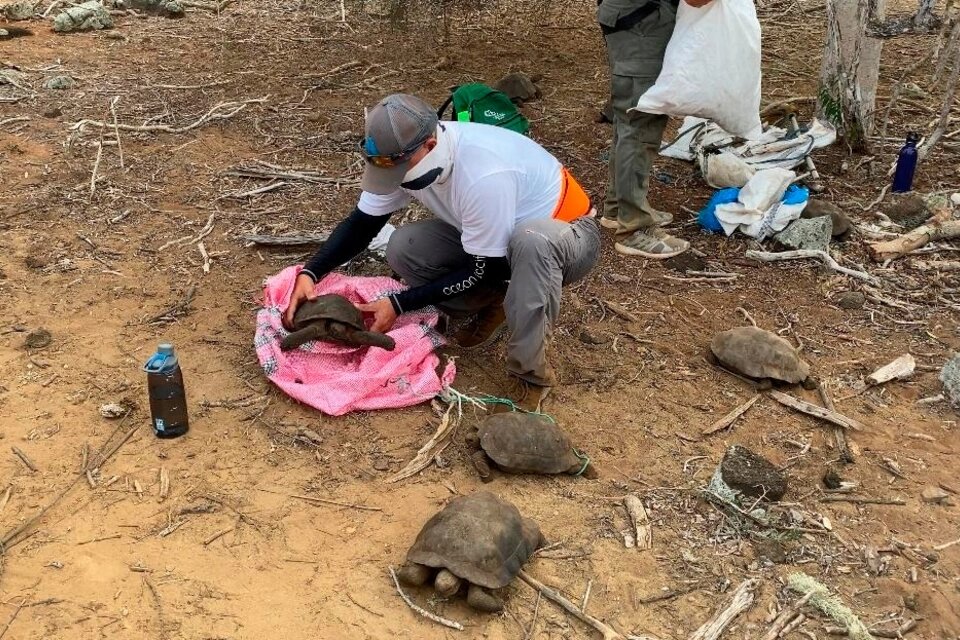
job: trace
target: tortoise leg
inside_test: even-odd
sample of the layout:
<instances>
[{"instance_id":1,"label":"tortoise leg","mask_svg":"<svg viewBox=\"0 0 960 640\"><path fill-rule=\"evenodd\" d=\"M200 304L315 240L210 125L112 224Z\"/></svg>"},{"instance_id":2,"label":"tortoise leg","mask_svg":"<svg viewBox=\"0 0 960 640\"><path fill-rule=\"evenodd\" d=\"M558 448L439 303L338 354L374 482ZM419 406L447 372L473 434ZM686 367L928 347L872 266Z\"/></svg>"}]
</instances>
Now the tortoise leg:
<instances>
[{"instance_id":1,"label":"tortoise leg","mask_svg":"<svg viewBox=\"0 0 960 640\"><path fill-rule=\"evenodd\" d=\"M489 591L478 585L474 584L470 584L468 589L467 602L471 607L479 611L493 613L502 611L504 607L502 600L494 595Z\"/></svg>"},{"instance_id":2,"label":"tortoise leg","mask_svg":"<svg viewBox=\"0 0 960 640\"><path fill-rule=\"evenodd\" d=\"M352 330L352 334L350 338L353 343L360 345L368 345L378 347L388 351L392 351L397 347L393 338L383 333L368 331L360 331Z\"/></svg>"},{"instance_id":3,"label":"tortoise leg","mask_svg":"<svg viewBox=\"0 0 960 640\"><path fill-rule=\"evenodd\" d=\"M806 390L814 390L818 388L819 384L818 380L811 376L809 376L801 382L802 387Z\"/></svg>"},{"instance_id":4,"label":"tortoise leg","mask_svg":"<svg viewBox=\"0 0 960 640\"><path fill-rule=\"evenodd\" d=\"M473 465L482 481L488 482L493 479L489 463L490 461L485 452L481 450L473 453L471 457Z\"/></svg>"},{"instance_id":5,"label":"tortoise leg","mask_svg":"<svg viewBox=\"0 0 960 640\"><path fill-rule=\"evenodd\" d=\"M427 582L431 573L431 569L425 565L414 563L407 563L402 566L397 573L399 580L404 583L411 586L421 586Z\"/></svg>"},{"instance_id":6,"label":"tortoise leg","mask_svg":"<svg viewBox=\"0 0 960 640\"><path fill-rule=\"evenodd\" d=\"M310 325L290 334L281 340L280 345L281 350L286 351L294 349L307 342L318 339L319 327L316 325Z\"/></svg>"},{"instance_id":7,"label":"tortoise leg","mask_svg":"<svg viewBox=\"0 0 960 640\"><path fill-rule=\"evenodd\" d=\"M447 569L441 569L434 581L434 588L438 595L445 598L455 595L459 590L463 581Z\"/></svg>"},{"instance_id":8,"label":"tortoise leg","mask_svg":"<svg viewBox=\"0 0 960 640\"><path fill-rule=\"evenodd\" d=\"M773 381L769 378L764 378L759 380L756 387L758 391L767 391L773 389Z\"/></svg>"}]
</instances>

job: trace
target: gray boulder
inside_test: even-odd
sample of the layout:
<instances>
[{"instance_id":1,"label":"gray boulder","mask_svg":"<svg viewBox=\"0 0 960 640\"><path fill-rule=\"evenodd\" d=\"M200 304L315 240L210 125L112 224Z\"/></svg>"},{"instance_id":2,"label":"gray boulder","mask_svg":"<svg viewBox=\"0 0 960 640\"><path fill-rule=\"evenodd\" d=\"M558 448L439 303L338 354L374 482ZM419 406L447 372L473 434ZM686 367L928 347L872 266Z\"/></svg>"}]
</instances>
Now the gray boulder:
<instances>
[{"instance_id":1,"label":"gray boulder","mask_svg":"<svg viewBox=\"0 0 960 640\"><path fill-rule=\"evenodd\" d=\"M60 33L79 31L99 30L113 27L113 20L108 10L98 0L92 0L67 9L55 17L53 23L53 30Z\"/></svg>"},{"instance_id":2,"label":"gray boulder","mask_svg":"<svg viewBox=\"0 0 960 640\"><path fill-rule=\"evenodd\" d=\"M734 445L725 454L720 465L720 474L723 481L732 489L751 498L763 498L771 502L780 500L787 491L787 480L786 475L770 462L758 454L742 446Z\"/></svg>"},{"instance_id":3,"label":"gray boulder","mask_svg":"<svg viewBox=\"0 0 960 640\"><path fill-rule=\"evenodd\" d=\"M72 88L74 85L74 80L69 76L62 75L60 76L54 76L46 81L45 86L47 89L56 90L64 90Z\"/></svg>"},{"instance_id":4,"label":"gray boulder","mask_svg":"<svg viewBox=\"0 0 960 640\"><path fill-rule=\"evenodd\" d=\"M785 229L776 235L775 239L782 245L790 249L820 250L827 251L832 234L832 219L828 216L809 219L799 219L794 221Z\"/></svg>"},{"instance_id":5,"label":"gray boulder","mask_svg":"<svg viewBox=\"0 0 960 640\"><path fill-rule=\"evenodd\" d=\"M33 17L34 13L34 4L23 0L9 4L3 7L1 12L8 20L27 20Z\"/></svg>"},{"instance_id":6,"label":"gray boulder","mask_svg":"<svg viewBox=\"0 0 960 640\"><path fill-rule=\"evenodd\" d=\"M941 371L939 378L943 385L945 394L948 400L955 406L960 406L960 354L955 354L944 366Z\"/></svg>"}]
</instances>

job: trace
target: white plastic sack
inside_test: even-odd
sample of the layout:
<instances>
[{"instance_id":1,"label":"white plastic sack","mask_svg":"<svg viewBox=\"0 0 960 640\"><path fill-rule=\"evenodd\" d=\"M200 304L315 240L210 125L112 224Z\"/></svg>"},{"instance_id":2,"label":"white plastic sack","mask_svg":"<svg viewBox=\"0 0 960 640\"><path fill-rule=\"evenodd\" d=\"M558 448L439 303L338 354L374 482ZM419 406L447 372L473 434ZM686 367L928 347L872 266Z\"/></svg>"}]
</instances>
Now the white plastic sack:
<instances>
[{"instance_id":1,"label":"white plastic sack","mask_svg":"<svg viewBox=\"0 0 960 640\"><path fill-rule=\"evenodd\" d=\"M796 174L792 171L776 168L757 172L740 191L737 202L717 205L715 212L716 218L728 236L738 230L746 235L762 240L785 228L792 221L799 218L807 202L788 204L781 202L787 189L796 178Z\"/></svg>"},{"instance_id":2,"label":"white plastic sack","mask_svg":"<svg viewBox=\"0 0 960 640\"><path fill-rule=\"evenodd\" d=\"M643 112L676 116L697 116L713 120L729 133L748 139L756 139L763 133L759 113L761 93L761 32L753 0L714 0L703 7L695 9L681 0L679 4L675 28L666 50L662 70L654 85L641 96L635 109Z\"/></svg>"},{"instance_id":3,"label":"white plastic sack","mask_svg":"<svg viewBox=\"0 0 960 640\"><path fill-rule=\"evenodd\" d=\"M732 187L740 188L745 186L750 179L756 172L755 168L733 153L727 151L717 154L703 155L700 162L704 177L708 185L717 189Z\"/></svg>"}]
</instances>

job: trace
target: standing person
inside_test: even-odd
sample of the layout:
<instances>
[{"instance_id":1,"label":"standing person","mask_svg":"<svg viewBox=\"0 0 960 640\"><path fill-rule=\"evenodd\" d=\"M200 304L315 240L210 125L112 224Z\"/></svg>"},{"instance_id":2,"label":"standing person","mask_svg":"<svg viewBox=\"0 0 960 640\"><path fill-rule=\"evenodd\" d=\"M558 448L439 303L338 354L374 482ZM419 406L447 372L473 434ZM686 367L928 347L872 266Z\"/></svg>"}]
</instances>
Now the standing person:
<instances>
[{"instance_id":1,"label":"standing person","mask_svg":"<svg viewBox=\"0 0 960 640\"><path fill-rule=\"evenodd\" d=\"M672 221L673 215L655 209L648 203L648 193L654 158L659 149L668 116L628 111L636 104L640 96L655 83L661 69L666 48L674 29L678 0L602 0L598 6L597 17L606 42L611 78L611 102L613 118L613 141L610 153L608 182L601 223L604 227L615 229L619 237L614 247L620 253L658 259L672 257L687 250L690 243L667 233L660 227ZM712 0L683 0L693 7L703 6Z\"/></svg>"},{"instance_id":2,"label":"standing person","mask_svg":"<svg viewBox=\"0 0 960 640\"><path fill-rule=\"evenodd\" d=\"M585 277L598 261L600 246L599 228L588 196L557 159L530 138L508 130L484 124L438 121L437 113L429 104L411 94L390 95L368 111L361 151L366 161L359 202L300 273L283 320L290 329L295 311L304 300L315 298L314 285L331 271L359 253L377 235L392 214L417 199L436 217L402 226L391 235L386 251L387 261L411 288L358 308L375 316L371 330L387 332L400 314L434 304L453 317L472 318L452 339L462 348L480 348L493 343L506 324L512 332L507 351L507 369L513 383L510 398L523 409L536 412L557 379L547 349L558 314L562 287Z\"/></svg>"}]
</instances>

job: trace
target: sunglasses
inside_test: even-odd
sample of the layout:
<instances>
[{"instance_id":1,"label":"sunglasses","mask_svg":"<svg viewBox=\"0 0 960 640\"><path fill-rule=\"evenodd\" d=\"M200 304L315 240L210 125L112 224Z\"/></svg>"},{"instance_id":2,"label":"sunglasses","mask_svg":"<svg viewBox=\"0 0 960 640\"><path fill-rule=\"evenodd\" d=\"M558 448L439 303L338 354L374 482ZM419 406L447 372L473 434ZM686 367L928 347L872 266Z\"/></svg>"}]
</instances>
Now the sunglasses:
<instances>
[{"instance_id":1,"label":"sunglasses","mask_svg":"<svg viewBox=\"0 0 960 640\"><path fill-rule=\"evenodd\" d=\"M392 168L406 163L415 152L423 145L423 141L418 142L408 148L397 153L388 155L380 154L373 139L368 137L363 139L360 143L360 150L367 162L379 168Z\"/></svg>"}]
</instances>

